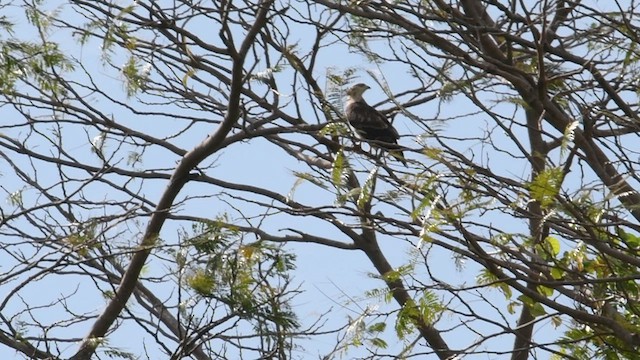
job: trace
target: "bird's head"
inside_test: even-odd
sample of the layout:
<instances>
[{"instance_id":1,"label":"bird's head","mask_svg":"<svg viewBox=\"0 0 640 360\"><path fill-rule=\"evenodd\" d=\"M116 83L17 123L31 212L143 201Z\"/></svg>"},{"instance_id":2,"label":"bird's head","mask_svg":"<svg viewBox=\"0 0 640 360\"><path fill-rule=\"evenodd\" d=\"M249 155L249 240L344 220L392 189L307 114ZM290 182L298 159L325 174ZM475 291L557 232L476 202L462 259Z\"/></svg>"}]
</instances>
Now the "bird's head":
<instances>
[{"instance_id":1,"label":"bird's head","mask_svg":"<svg viewBox=\"0 0 640 360\"><path fill-rule=\"evenodd\" d=\"M347 90L347 95L353 99L357 101L362 99L362 94L367 90L371 88L367 85L363 83L359 83L355 85L354 85Z\"/></svg>"}]
</instances>

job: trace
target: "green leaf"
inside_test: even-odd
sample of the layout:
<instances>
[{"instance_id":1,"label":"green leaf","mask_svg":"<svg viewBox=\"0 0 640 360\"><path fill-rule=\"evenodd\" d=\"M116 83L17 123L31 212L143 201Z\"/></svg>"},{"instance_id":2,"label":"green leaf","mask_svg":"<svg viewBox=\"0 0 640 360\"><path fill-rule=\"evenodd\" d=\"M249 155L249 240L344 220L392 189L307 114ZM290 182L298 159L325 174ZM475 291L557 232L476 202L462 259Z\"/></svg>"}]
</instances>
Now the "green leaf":
<instances>
[{"instance_id":1,"label":"green leaf","mask_svg":"<svg viewBox=\"0 0 640 360\"><path fill-rule=\"evenodd\" d=\"M506 299L510 299L512 295L511 287L507 284L503 282L499 283L498 282L497 286L502 292L505 296Z\"/></svg>"},{"instance_id":2,"label":"green leaf","mask_svg":"<svg viewBox=\"0 0 640 360\"><path fill-rule=\"evenodd\" d=\"M631 41L630 43L629 41L629 46L628 50L625 55L623 62L624 67L626 67L630 65L633 61L637 59L636 56L634 56L637 52L636 46L636 42Z\"/></svg>"},{"instance_id":3,"label":"green leaf","mask_svg":"<svg viewBox=\"0 0 640 360\"><path fill-rule=\"evenodd\" d=\"M336 202L335 201L336 206L342 206L350 199L355 200L360 194L362 189L360 188L355 188L350 190L346 193L338 195Z\"/></svg>"},{"instance_id":4,"label":"green leaf","mask_svg":"<svg viewBox=\"0 0 640 360\"><path fill-rule=\"evenodd\" d=\"M512 291L510 286L507 283L499 281L497 277L487 269L482 269L476 278L477 283L481 285L489 285L490 287L497 288L504 294L506 299L510 299L512 295Z\"/></svg>"},{"instance_id":5,"label":"green leaf","mask_svg":"<svg viewBox=\"0 0 640 360\"><path fill-rule=\"evenodd\" d=\"M438 297L434 292L430 291L424 291L422 296L419 300L419 308L423 321L427 323L432 323L437 320L440 315L445 309L445 308Z\"/></svg>"},{"instance_id":6,"label":"green leaf","mask_svg":"<svg viewBox=\"0 0 640 360\"><path fill-rule=\"evenodd\" d=\"M197 269L192 275L187 278L187 282L190 287L199 294L204 296L208 296L212 294L213 289L215 285L214 279L202 269Z\"/></svg>"},{"instance_id":7,"label":"green leaf","mask_svg":"<svg viewBox=\"0 0 640 360\"><path fill-rule=\"evenodd\" d=\"M412 264L406 264L401 266L396 269L389 271L382 276L383 279L387 282L391 282L396 281L401 279L401 277L411 274L414 270L414 265Z\"/></svg>"},{"instance_id":8,"label":"green leaf","mask_svg":"<svg viewBox=\"0 0 640 360\"><path fill-rule=\"evenodd\" d=\"M542 316L547 314L543 306L539 303L535 303L531 308L530 306L530 311L532 316L537 317Z\"/></svg>"},{"instance_id":9,"label":"green leaf","mask_svg":"<svg viewBox=\"0 0 640 360\"><path fill-rule=\"evenodd\" d=\"M424 197L420 203L411 213L411 218L414 222L415 221L420 218L419 217L423 215L424 210L431 205L432 199L429 197Z\"/></svg>"},{"instance_id":10,"label":"green leaf","mask_svg":"<svg viewBox=\"0 0 640 360\"><path fill-rule=\"evenodd\" d=\"M560 243L558 239L554 237L549 236L544 239L544 242L545 250L549 252L554 257L558 255L560 251Z\"/></svg>"},{"instance_id":11,"label":"green leaf","mask_svg":"<svg viewBox=\"0 0 640 360\"><path fill-rule=\"evenodd\" d=\"M378 168L376 167L371 170L368 177L363 186L358 197L357 202L357 207L361 210L365 210L369 206L371 199L372 195L375 190Z\"/></svg>"},{"instance_id":12,"label":"green leaf","mask_svg":"<svg viewBox=\"0 0 640 360\"><path fill-rule=\"evenodd\" d=\"M553 295L555 289L540 285L537 287L537 291L541 294L548 298L549 297Z\"/></svg>"},{"instance_id":13,"label":"green leaf","mask_svg":"<svg viewBox=\"0 0 640 360\"><path fill-rule=\"evenodd\" d=\"M529 309L529 310L532 316L535 317L546 315L546 312L543 306L538 302L537 302L525 295L522 295L517 298Z\"/></svg>"},{"instance_id":14,"label":"green leaf","mask_svg":"<svg viewBox=\"0 0 640 360\"><path fill-rule=\"evenodd\" d=\"M369 340L372 346L380 348L385 349L388 347L387 343L383 340L379 338L372 338L374 339Z\"/></svg>"},{"instance_id":15,"label":"green leaf","mask_svg":"<svg viewBox=\"0 0 640 360\"><path fill-rule=\"evenodd\" d=\"M395 326L396 334L398 338L403 339L414 331L415 327L414 320L420 316L419 310L417 309L416 304L412 301L407 301L399 312L396 321Z\"/></svg>"},{"instance_id":16,"label":"green leaf","mask_svg":"<svg viewBox=\"0 0 640 360\"><path fill-rule=\"evenodd\" d=\"M296 178L300 179L305 180L323 189L328 189L328 186L326 185L314 175L309 173L302 172L298 172L294 171L293 173ZM293 188L292 191L294 190Z\"/></svg>"},{"instance_id":17,"label":"green leaf","mask_svg":"<svg viewBox=\"0 0 640 360\"><path fill-rule=\"evenodd\" d=\"M140 67L136 58L131 56L121 70L122 74L123 74L125 79L127 96L131 97L140 90L144 82L144 78L140 70Z\"/></svg>"},{"instance_id":18,"label":"green leaf","mask_svg":"<svg viewBox=\"0 0 640 360\"><path fill-rule=\"evenodd\" d=\"M529 306L535 303L535 301L530 298L529 297L525 295L522 295L518 297L518 301L519 299L524 305Z\"/></svg>"},{"instance_id":19,"label":"green leaf","mask_svg":"<svg viewBox=\"0 0 640 360\"><path fill-rule=\"evenodd\" d=\"M553 267L550 271L551 275L555 280L562 280L565 274L565 270L562 269L557 267Z\"/></svg>"},{"instance_id":20,"label":"green leaf","mask_svg":"<svg viewBox=\"0 0 640 360\"><path fill-rule=\"evenodd\" d=\"M507 311L511 314L515 314L516 312L516 308L521 305L521 304L515 301L514 301L507 303Z\"/></svg>"},{"instance_id":21,"label":"green leaf","mask_svg":"<svg viewBox=\"0 0 640 360\"><path fill-rule=\"evenodd\" d=\"M386 328L386 323L384 322L380 322L373 324L368 327L368 331L372 333L377 332L383 332Z\"/></svg>"},{"instance_id":22,"label":"green leaf","mask_svg":"<svg viewBox=\"0 0 640 360\"><path fill-rule=\"evenodd\" d=\"M422 151L423 154L429 158L433 160L441 160L442 158L443 151L440 149L432 147L425 147Z\"/></svg>"},{"instance_id":23,"label":"green leaf","mask_svg":"<svg viewBox=\"0 0 640 360\"><path fill-rule=\"evenodd\" d=\"M319 135L330 135L337 136L344 135L349 133L349 131L347 127L344 123L338 122L334 122L326 125L319 131Z\"/></svg>"},{"instance_id":24,"label":"green leaf","mask_svg":"<svg viewBox=\"0 0 640 360\"><path fill-rule=\"evenodd\" d=\"M510 103L521 106L524 109L530 109L530 105L523 99L520 97L514 97L508 96L502 98L502 101L509 103Z\"/></svg>"},{"instance_id":25,"label":"green leaf","mask_svg":"<svg viewBox=\"0 0 640 360\"><path fill-rule=\"evenodd\" d=\"M619 237L621 238L623 242L627 244L630 248L635 249L637 249L640 245L640 237L625 231L621 228L618 228L617 232Z\"/></svg>"},{"instance_id":26,"label":"green leaf","mask_svg":"<svg viewBox=\"0 0 640 360\"><path fill-rule=\"evenodd\" d=\"M393 300L393 296L395 294L391 291L386 291L384 299L385 303L389 304Z\"/></svg>"},{"instance_id":27,"label":"green leaf","mask_svg":"<svg viewBox=\"0 0 640 360\"><path fill-rule=\"evenodd\" d=\"M341 187L343 183L343 171L344 173L346 163L343 151L341 148L336 154L333 164L332 168L331 177L333 184L337 187Z\"/></svg>"},{"instance_id":28,"label":"green leaf","mask_svg":"<svg viewBox=\"0 0 640 360\"><path fill-rule=\"evenodd\" d=\"M547 208L552 205L560 189L564 175L562 167L556 167L554 168L548 168L539 173L529 185L530 194L533 199L539 202L542 208Z\"/></svg>"}]
</instances>

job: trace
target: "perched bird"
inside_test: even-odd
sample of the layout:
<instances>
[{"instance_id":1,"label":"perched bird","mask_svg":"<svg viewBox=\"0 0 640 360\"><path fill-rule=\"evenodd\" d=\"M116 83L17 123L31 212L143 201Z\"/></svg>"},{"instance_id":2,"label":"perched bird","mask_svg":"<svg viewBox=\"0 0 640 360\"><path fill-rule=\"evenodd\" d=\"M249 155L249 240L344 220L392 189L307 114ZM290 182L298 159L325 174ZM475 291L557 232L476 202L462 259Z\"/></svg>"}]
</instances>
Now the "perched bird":
<instances>
[{"instance_id":1,"label":"perched bird","mask_svg":"<svg viewBox=\"0 0 640 360\"><path fill-rule=\"evenodd\" d=\"M388 150L391 155L407 166L407 162L401 149L403 148L396 142L399 138L399 134L386 117L371 106L366 103L362 96L364 92L370 88L367 84L360 83L353 86L347 90L347 100L345 106L345 114L349 125L356 137L367 142L372 145Z\"/></svg>"}]
</instances>

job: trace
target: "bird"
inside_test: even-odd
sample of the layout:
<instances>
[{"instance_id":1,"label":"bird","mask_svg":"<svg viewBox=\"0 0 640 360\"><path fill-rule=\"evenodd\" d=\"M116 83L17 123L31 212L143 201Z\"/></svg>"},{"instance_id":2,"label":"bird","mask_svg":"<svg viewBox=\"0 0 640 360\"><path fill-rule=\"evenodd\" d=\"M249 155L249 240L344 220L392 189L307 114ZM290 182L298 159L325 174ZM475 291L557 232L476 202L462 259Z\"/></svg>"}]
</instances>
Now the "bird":
<instances>
[{"instance_id":1,"label":"bird","mask_svg":"<svg viewBox=\"0 0 640 360\"><path fill-rule=\"evenodd\" d=\"M365 101L362 94L371 87L363 83L359 83L354 85L347 90L347 100L345 104L345 114L348 125L358 139L363 140L374 146L388 150L392 156L407 166L407 162L402 151L402 147L397 142L400 136L397 131L383 114L379 112Z\"/></svg>"}]
</instances>

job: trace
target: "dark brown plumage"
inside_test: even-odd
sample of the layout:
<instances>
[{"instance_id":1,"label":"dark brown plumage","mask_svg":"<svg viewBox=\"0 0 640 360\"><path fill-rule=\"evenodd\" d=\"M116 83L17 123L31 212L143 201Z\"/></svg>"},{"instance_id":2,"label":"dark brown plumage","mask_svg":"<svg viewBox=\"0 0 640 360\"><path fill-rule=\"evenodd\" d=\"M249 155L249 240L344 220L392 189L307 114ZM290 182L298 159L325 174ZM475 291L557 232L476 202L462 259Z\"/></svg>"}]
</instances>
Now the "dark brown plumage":
<instances>
[{"instance_id":1,"label":"dark brown plumage","mask_svg":"<svg viewBox=\"0 0 640 360\"><path fill-rule=\"evenodd\" d=\"M365 84L360 83L353 86L347 90L347 101L345 105L345 114L349 125L357 137L362 140L366 141L372 145L389 150L390 154L407 166L407 162L401 149L403 148L396 142L399 138L399 134L386 117L379 112L374 108L367 104L361 95L370 87Z\"/></svg>"}]
</instances>

